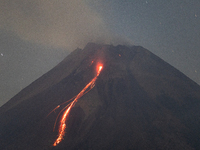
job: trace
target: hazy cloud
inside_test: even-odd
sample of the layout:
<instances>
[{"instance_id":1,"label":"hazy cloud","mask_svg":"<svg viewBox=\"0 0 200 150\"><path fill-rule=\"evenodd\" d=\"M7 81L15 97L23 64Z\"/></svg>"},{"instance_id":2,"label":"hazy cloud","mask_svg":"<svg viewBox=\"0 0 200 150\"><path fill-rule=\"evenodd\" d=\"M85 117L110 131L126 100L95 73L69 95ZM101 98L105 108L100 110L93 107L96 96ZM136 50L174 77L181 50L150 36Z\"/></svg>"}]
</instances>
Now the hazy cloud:
<instances>
[{"instance_id":1,"label":"hazy cloud","mask_svg":"<svg viewBox=\"0 0 200 150\"><path fill-rule=\"evenodd\" d=\"M104 23L101 17L87 5L85 1L81 0L24 0L5 0L7 1L0 0L0 28L8 30L14 32L23 39L30 41L44 44L56 47L64 47L72 50L77 47L83 47L86 43L90 42L107 43L114 43L114 36L109 32Z\"/></svg>"}]
</instances>

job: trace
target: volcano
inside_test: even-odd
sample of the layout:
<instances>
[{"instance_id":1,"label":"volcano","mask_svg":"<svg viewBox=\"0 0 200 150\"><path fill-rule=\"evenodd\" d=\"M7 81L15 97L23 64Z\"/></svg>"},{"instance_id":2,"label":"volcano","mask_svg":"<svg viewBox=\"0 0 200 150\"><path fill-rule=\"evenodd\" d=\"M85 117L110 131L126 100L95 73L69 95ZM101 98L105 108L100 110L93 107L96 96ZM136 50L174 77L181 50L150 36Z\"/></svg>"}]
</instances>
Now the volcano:
<instances>
[{"instance_id":1,"label":"volcano","mask_svg":"<svg viewBox=\"0 0 200 150\"><path fill-rule=\"evenodd\" d=\"M0 108L0 149L13 150L20 150L24 149L31 150L42 150L46 149L59 150L65 149L70 150L122 150L170 149L176 149L187 150L200 149L200 86L176 69L146 49L140 46L130 46L118 45L118 46L88 43L84 49L76 49L55 67L20 92ZM96 80L90 85L87 85L91 88L83 93L72 107L65 121L66 125L65 132L61 142L57 145L53 145L59 133L60 120L61 120L67 105L75 98L96 75ZM99 63L103 65L97 77L97 67Z\"/></svg>"}]
</instances>

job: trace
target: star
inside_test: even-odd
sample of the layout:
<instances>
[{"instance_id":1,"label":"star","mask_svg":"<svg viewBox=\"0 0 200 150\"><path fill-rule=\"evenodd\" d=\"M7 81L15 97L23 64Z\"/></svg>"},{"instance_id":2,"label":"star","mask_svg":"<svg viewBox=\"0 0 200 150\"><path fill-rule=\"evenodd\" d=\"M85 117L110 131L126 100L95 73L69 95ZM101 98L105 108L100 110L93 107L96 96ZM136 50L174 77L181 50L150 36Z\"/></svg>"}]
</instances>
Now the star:
<instances>
[{"instance_id":1,"label":"star","mask_svg":"<svg viewBox=\"0 0 200 150\"><path fill-rule=\"evenodd\" d=\"M146 2L143 2L143 5L148 4L148 1L144 1Z\"/></svg>"},{"instance_id":2,"label":"star","mask_svg":"<svg viewBox=\"0 0 200 150\"><path fill-rule=\"evenodd\" d=\"M3 57L3 53L1 53L2 58Z\"/></svg>"}]
</instances>

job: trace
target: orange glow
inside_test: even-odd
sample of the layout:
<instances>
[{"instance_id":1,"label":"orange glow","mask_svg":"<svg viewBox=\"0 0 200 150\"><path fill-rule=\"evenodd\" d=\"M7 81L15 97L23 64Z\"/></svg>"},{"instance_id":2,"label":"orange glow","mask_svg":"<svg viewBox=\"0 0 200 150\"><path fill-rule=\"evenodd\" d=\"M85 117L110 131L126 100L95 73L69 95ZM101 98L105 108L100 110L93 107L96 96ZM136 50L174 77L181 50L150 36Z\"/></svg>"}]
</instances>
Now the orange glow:
<instances>
[{"instance_id":1,"label":"orange glow","mask_svg":"<svg viewBox=\"0 0 200 150\"><path fill-rule=\"evenodd\" d=\"M56 146L62 141L65 134L66 124L66 120L69 115L71 108L75 105L79 98L80 98L85 94L91 90L95 85L95 82L100 73L103 68L103 65L101 64L100 63L97 67L97 75L83 88L79 94L75 96L74 100L67 105L66 107L61 110L56 119L56 121L54 127L55 128L56 123L59 116L62 111L64 111L62 118L60 121L59 129L58 134L58 136L53 145L54 146ZM58 105L53 111L59 106L61 105ZM63 110L66 109L65 111ZM71 98L70 100L72 100Z\"/></svg>"},{"instance_id":2,"label":"orange glow","mask_svg":"<svg viewBox=\"0 0 200 150\"><path fill-rule=\"evenodd\" d=\"M103 67L101 64L98 68L97 76L99 76L100 73Z\"/></svg>"},{"instance_id":3,"label":"orange glow","mask_svg":"<svg viewBox=\"0 0 200 150\"><path fill-rule=\"evenodd\" d=\"M94 62L95 61L91 61L91 64L88 66L91 66Z\"/></svg>"},{"instance_id":4,"label":"orange glow","mask_svg":"<svg viewBox=\"0 0 200 150\"><path fill-rule=\"evenodd\" d=\"M61 142L63 138L63 137L65 134L66 125L65 122L68 115L73 105L74 101L73 101L64 113L60 122L59 131L58 137L54 143L53 146L55 146Z\"/></svg>"},{"instance_id":5,"label":"orange glow","mask_svg":"<svg viewBox=\"0 0 200 150\"><path fill-rule=\"evenodd\" d=\"M99 64L98 62L96 70L97 71L97 75L98 77L100 73L103 68L103 66L100 62Z\"/></svg>"},{"instance_id":6,"label":"orange glow","mask_svg":"<svg viewBox=\"0 0 200 150\"><path fill-rule=\"evenodd\" d=\"M59 105L51 111L47 116L48 117L52 112L56 112L54 111L60 107L60 105Z\"/></svg>"},{"instance_id":7,"label":"orange glow","mask_svg":"<svg viewBox=\"0 0 200 150\"><path fill-rule=\"evenodd\" d=\"M119 57L121 57L121 54L119 54Z\"/></svg>"}]
</instances>

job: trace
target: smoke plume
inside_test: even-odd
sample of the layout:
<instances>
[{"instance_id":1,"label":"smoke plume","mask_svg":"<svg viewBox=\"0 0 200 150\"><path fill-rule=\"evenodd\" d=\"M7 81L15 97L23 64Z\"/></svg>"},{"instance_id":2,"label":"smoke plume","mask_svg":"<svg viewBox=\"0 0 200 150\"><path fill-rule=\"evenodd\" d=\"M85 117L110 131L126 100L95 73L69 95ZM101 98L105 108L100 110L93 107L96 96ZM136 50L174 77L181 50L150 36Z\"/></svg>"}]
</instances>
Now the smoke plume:
<instances>
[{"instance_id":1,"label":"smoke plume","mask_svg":"<svg viewBox=\"0 0 200 150\"><path fill-rule=\"evenodd\" d=\"M68 48L66 49L72 50L75 48L85 46L86 43L90 42L114 44L114 36L109 32L104 23L102 17L93 10L87 5L85 1L81 0L56 0L58 1L50 0L7 0L5 1L0 1L0 29L11 31L18 35L21 39L25 40L55 47Z\"/></svg>"}]
</instances>

